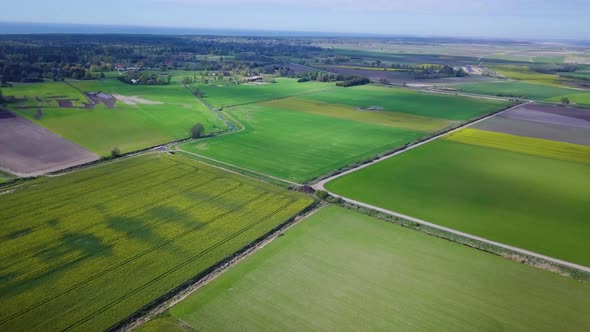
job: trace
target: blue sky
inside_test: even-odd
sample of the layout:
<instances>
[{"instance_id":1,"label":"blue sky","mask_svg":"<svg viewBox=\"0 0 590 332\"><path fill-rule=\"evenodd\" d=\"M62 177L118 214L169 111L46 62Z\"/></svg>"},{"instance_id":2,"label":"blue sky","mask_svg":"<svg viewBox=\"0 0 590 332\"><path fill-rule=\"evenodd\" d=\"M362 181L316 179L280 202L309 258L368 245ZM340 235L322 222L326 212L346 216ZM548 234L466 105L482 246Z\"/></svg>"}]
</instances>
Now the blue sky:
<instances>
[{"instance_id":1,"label":"blue sky","mask_svg":"<svg viewBox=\"0 0 590 332\"><path fill-rule=\"evenodd\" d=\"M96 1L68 0L41 1L37 0L5 1L0 12L0 21L11 22L27 22L123 25L265 30L307 31L357 33L372 33L402 35L461 36L515 38L587 39L590 28L590 0L474 0L470 1L446 0L286 0L103 0Z\"/></svg>"}]
</instances>

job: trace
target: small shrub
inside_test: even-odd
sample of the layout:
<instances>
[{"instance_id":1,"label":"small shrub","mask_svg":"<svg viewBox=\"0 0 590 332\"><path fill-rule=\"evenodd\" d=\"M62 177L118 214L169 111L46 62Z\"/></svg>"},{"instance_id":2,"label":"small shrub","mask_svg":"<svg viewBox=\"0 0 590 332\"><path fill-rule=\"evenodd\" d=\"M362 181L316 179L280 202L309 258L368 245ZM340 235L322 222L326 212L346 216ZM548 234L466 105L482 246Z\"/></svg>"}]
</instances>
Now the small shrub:
<instances>
[{"instance_id":1,"label":"small shrub","mask_svg":"<svg viewBox=\"0 0 590 332\"><path fill-rule=\"evenodd\" d=\"M326 199L329 195L327 191L319 190L315 192L315 194L318 198L322 200Z\"/></svg>"},{"instance_id":2,"label":"small shrub","mask_svg":"<svg viewBox=\"0 0 590 332\"><path fill-rule=\"evenodd\" d=\"M34 117L37 120L41 120L44 114L43 110L41 109L43 108L38 108Z\"/></svg>"}]
</instances>

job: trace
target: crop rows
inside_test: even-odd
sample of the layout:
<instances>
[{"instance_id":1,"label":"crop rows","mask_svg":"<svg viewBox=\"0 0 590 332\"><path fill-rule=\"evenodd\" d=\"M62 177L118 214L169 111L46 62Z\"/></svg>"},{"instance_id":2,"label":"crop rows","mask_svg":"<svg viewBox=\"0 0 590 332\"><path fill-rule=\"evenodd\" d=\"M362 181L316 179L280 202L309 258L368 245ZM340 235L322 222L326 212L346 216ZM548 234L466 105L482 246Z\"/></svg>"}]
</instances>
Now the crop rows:
<instances>
[{"instance_id":1,"label":"crop rows","mask_svg":"<svg viewBox=\"0 0 590 332\"><path fill-rule=\"evenodd\" d=\"M310 200L300 195L194 163L181 157L164 157L160 159L145 156L52 179L41 180L8 196L0 203L0 207L28 215L26 219L17 218L0 227L0 236L8 240L3 248L0 275L3 281L0 291L0 330L18 330L26 326L28 330L103 330L116 323L265 233L308 205ZM27 226L32 229L13 239L9 235ZM78 192L78 183L89 193L70 196L69 191ZM39 204L48 208L26 208ZM117 170L113 173L107 172L110 167ZM121 166L128 164L130 171ZM60 220L53 224L47 221Z\"/></svg>"},{"instance_id":2,"label":"crop rows","mask_svg":"<svg viewBox=\"0 0 590 332\"><path fill-rule=\"evenodd\" d=\"M445 139L452 141L468 144L493 148L515 152L562 160L579 162L584 163L590 163L590 147L586 146L527 137L467 128L450 135Z\"/></svg>"}]
</instances>

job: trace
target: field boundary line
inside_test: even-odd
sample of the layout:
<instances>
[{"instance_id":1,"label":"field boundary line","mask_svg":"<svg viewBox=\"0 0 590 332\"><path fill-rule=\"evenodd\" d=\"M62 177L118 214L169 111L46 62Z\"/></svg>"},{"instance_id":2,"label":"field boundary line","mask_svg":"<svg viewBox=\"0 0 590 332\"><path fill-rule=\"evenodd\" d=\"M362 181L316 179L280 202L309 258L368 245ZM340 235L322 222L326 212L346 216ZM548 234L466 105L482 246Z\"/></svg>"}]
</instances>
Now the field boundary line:
<instances>
[{"instance_id":1,"label":"field boundary line","mask_svg":"<svg viewBox=\"0 0 590 332\"><path fill-rule=\"evenodd\" d=\"M174 148L176 149L170 151L185 153L191 155L225 165L248 172L272 179L276 180L293 185L298 186L302 186L303 184L298 183L277 177L260 172L249 169L239 166L238 166L212 158L208 157L195 153L184 150L178 147ZM210 166L226 171L244 176L244 175L248 176L247 174L240 173L234 170L229 169L222 167L218 165L211 164L204 161L200 161ZM261 179L251 176L250 177L258 180L262 180Z\"/></svg>"},{"instance_id":2,"label":"field boundary line","mask_svg":"<svg viewBox=\"0 0 590 332\"><path fill-rule=\"evenodd\" d=\"M518 108L534 102L529 100L525 103L519 104L503 110L487 115L476 120L465 123L457 127L447 131L445 131L427 139L402 148L390 154L384 156L378 157L374 160L364 164L354 167L350 169L323 179L310 186L316 190L322 190L327 191L325 188L325 184L340 177L350 174L378 163L401 154L407 152L436 140L440 138L456 132L468 127L476 124L498 115Z\"/></svg>"},{"instance_id":3,"label":"field boundary line","mask_svg":"<svg viewBox=\"0 0 590 332\"><path fill-rule=\"evenodd\" d=\"M93 318L107 311L112 307L122 302L130 296L142 291L154 283L181 269L205 255L233 240L247 231L259 225L263 222L269 219L278 213L283 209L295 203L298 199L289 199L288 202L277 208L262 218L251 223L240 229L229 237L225 238L220 241L213 244L208 247L194 256L177 264L171 269L164 272L152 279L129 292L119 297L112 302L105 305L98 310L91 313L85 317L73 323L62 331L70 330L78 325L83 324L89 321ZM269 192L258 195L255 199L240 207L244 207L257 200ZM224 216L236 211L236 210L224 215Z\"/></svg>"},{"instance_id":4,"label":"field boundary line","mask_svg":"<svg viewBox=\"0 0 590 332\"><path fill-rule=\"evenodd\" d=\"M306 220L320 210L322 204L318 201L314 201L305 208L251 242L239 250L223 259L191 280L187 282L171 292L173 294L168 298L163 299L160 303L155 302L153 306L148 306L139 311L136 316L131 316L127 319L108 329L108 331L120 331L125 332L133 330L182 301L199 289L212 281L234 266L238 264L258 251L270 243L292 227Z\"/></svg>"},{"instance_id":5,"label":"field boundary line","mask_svg":"<svg viewBox=\"0 0 590 332\"><path fill-rule=\"evenodd\" d=\"M218 109L214 107L202 97L201 97L197 95L193 92L191 92L190 88L185 83L185 88L196 98L211 111L220 119L226 124L231 132L233 132L237 130L237 128L220 113Z\"/></svg>"},{"instance_id":6,"label":"field boundary line","mask_svg":"<svg viewBox=\"0 0 590 332\"><path fill-rule=\"evenodd\" d=\"M406 220L438 230L442 231L465 238L497 247L518 253L536 258L562 266L588 273L590 273L590 267L588 267L559 259L543 255L535 252L501 243L450 228L442 226L420 219L369 204L358 201L335 194L330 192L330 195L341 199L347 203L386 214L395 217ZM450 240L456 242L458 241Z\"/></svg>"}]
</instances>

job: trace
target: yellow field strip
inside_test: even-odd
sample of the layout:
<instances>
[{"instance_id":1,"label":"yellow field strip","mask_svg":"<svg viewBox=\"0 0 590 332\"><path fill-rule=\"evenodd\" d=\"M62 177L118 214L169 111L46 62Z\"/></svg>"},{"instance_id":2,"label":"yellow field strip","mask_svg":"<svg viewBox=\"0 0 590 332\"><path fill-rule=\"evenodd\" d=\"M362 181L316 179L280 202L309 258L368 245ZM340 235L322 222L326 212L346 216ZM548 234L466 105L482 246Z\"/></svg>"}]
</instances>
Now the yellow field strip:
<instances>
[{"instance_id":1,"label":"yellow field strip","mask_svg":"<svg viewBox=\"0 0 590 332\"><path fill-rule=\"evenodd\" d=\"M528 154L555 159L585 163L590 163L590 147L587 146L528 137L493 132L467 128L444 137L444 139L467 144L487 147Z\"/></svg>"}]
</instances>

